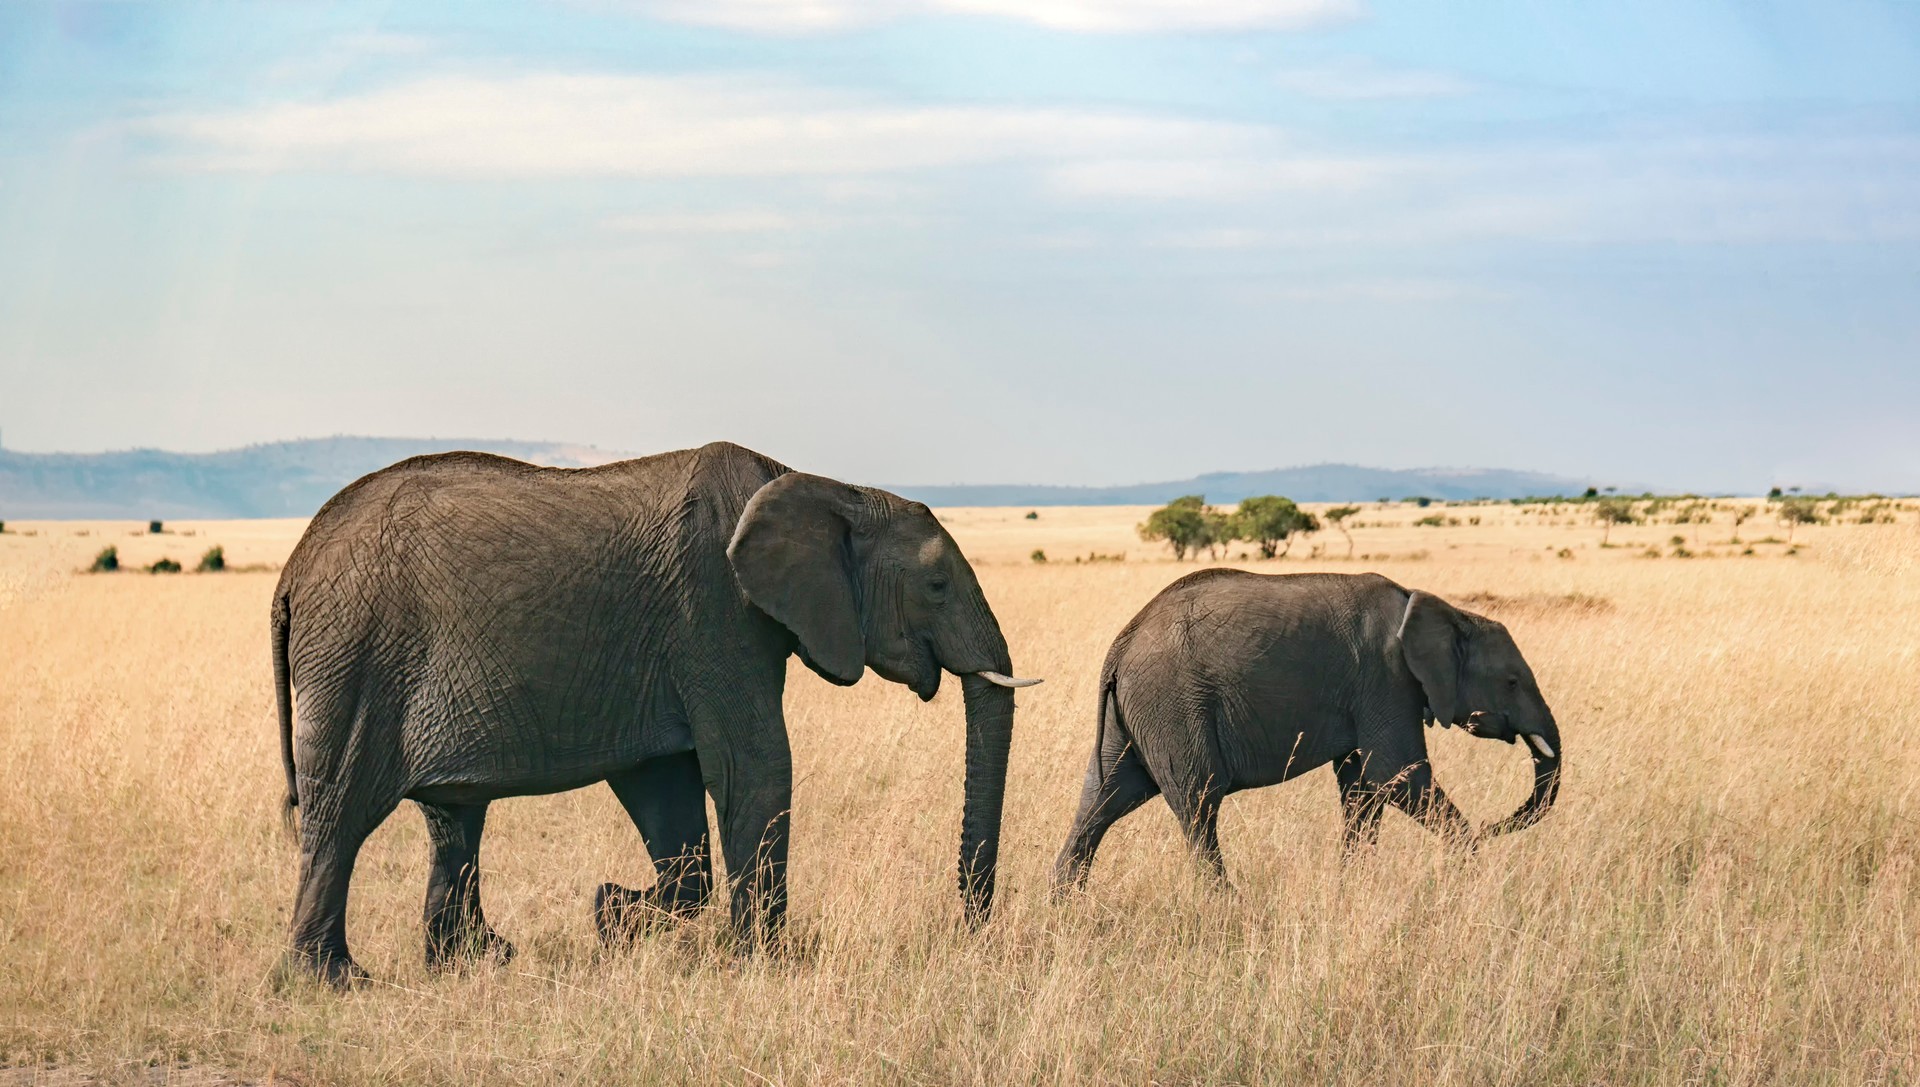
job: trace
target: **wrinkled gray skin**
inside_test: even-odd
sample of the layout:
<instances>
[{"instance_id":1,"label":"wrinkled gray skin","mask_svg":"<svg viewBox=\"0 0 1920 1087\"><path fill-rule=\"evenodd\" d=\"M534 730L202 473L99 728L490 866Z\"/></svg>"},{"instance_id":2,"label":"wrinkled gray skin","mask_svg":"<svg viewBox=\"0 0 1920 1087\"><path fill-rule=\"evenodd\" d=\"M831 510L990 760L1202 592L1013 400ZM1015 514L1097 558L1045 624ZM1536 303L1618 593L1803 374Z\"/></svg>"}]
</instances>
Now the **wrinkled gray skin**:
<instances>
[{"instance_id":1,"label":"wrinkled gray skin","mask_svg":"<svg viewBox=\"0 0 1920 1087\"><path fill-rule=\"evenodd\" d=\"M1156 795L1164 795L1195 853L1216 877L1225 878L1216 825L1222 798L1236 791L1275 784L1331 763L1338 778L1348 852L1375 839L1385 802L1403 809L1435 832L1471 841L1472 828L1431 777L1422 722L1433 721L1511 743L1526 736L1535 774L1532 795L1514 815L1484 832L1492 835L1526 827L1545 815L1557 794L1561 749L1557 726L1526 662L1503 625L1373 574L1262 574L1210 569L1176 580L1123 629L1106 657L1101 678L1097 738L1075 821L1053 871L1055 893L1084 884L1100 841L1112 823Z\"/></svg>"},{"instance_id":2,"label":"wrinkled gray skin","mask_svg":"<svg viewBox=\"0 0 1920 1087\"><path fill-rule=\"evenodd\" d=\"M975 673L1011 671L1007 646L966 558L926 507L884 492L799 473L741 447L721 444L580 470L549 469L473 452L413 458L354 482L318 513L289 560L274 598L272 631L289 805L299 808L301 861L290 960L336 986L362 978L344 938L348 884L361 842L404 799L424 812L434 850L425 911L427 963L438 969L466 956L512 954L481 913L477 855L488 802L500 797L550 793L607 781L637 826L658 872L647 892L602 886L595 921L606 941L706 904L713 886L705 798L711 794L732 886L732 922L750 940L777 935L784 913L792 771L781 700L790 653L834 684L854 684L868 668L930 700L945 670L963 676L967 729L960 886L968 917L983 920L992 905L1013 693ZM296 734L290 686L299 694Z\"/></svg>"}]
</instances>

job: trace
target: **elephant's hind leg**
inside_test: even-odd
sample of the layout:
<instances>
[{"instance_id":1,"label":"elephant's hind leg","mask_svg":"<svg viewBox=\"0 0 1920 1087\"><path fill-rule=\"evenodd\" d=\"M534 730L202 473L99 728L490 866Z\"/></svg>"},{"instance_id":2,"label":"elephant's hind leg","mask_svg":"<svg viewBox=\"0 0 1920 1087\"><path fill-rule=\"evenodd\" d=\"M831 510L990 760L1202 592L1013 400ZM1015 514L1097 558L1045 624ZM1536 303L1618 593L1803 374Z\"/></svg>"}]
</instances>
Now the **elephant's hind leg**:
<instances>
[{"instance_id":1,"label":"elephant's hind leg","mask_svg":"<svg viewBox=\"0 0 1920 1087\"><path fill-rule=\"evenodd\" d=\"M291 965L337 988L346 988L370 978L353 959L348 949L345 924L349 887L358 852L368 835L399 804L399 797L375 796L369 783L354 779L332 785L303 777L300 782L301 863L291 933Z\"/></svg>"},{"instance_id":2,"label":"elephant's hind leg","mask_svg":"<svg viewBox=\"0 0 1920 1087\"><path fill-rule=\"evenodd\" d=\"M638 828L657 872L653 887L639 893L612 883L603 884L595 897L595 923L603 943L630 938L653 924L694 914L710 901L714 887L705 791L697 757L692 751L654 758L631 770L610 776L608 783Z\"/></svg>"},{"instance_id":3,"label":"elephant's hind leg","mask_svg":"<svg viewBox=\"0 0 1920 1087\"><path fill-rule=\"evenodd\" d=\"M1208 780L1195 789L1167 791L1165 795L1170 808L1180 824L1191 854L1201 865L1209 877L1220 884L1226 884L1226 873L1218 836L1218 821L1220 809L1226 793Z\"/></svg>"},{"instance_id":4,"label":"elephant's hind leg","mask_svg":"<svg viewBox=\"0 0 1920 1087\"><path fill-rule=\"evenodd\" d=\"M1092 756L1075 820L1053 869L1052 888L1055 897L1084 885L1096 852L1105 834L1114 823L1149 800L1160 791L1132 744L1116 730L1107 730L1107 741Z\"/></svg>"},{"instance_id":5,"label":"elephant's hind leg","mask_svg":"<svg viewBox=\"0 0 1920 1087\"><path fill-rule=\"evenodd\" d=\"M487 811L485 804L445 805L416 801L426 819L433 854L425 905L425 959L429 971L442 970L466 961L488 958L504 964L512 958L515 948L487 925L481 905L478 854Z\"/></svg>"}]
</instances>

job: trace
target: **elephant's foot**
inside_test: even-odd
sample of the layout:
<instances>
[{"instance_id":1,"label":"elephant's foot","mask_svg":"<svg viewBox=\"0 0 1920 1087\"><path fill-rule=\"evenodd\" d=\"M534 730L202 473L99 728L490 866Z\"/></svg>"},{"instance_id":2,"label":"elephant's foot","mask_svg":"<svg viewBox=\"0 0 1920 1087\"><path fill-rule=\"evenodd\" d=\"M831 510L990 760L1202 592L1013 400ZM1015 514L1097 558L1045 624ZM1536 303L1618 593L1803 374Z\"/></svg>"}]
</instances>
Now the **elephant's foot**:
<instances>
[{"instance_id":1,"label":"elephant's foot","mask_svg":"<svg viewBox=\"0 0 1920 1087\"><path fill-rule=\"evenodd\" d=\"M681 897L668 897L658 885L645 891L634 891L613 883L604 883L596 891L594 906L595 926L602 943L611 946L627 943L698 912L703 903Z\"/></svg>"},{"instance_id":2,"label":"elephant's foot","mask_svg":"<svg viewBox=\"0 0 1920 1087\"><path fill-rule=\"evenodd\" d=\"M483 924L473 928L464 928L442 936L429 935L426 950L426 966L430 973L447 972L478 964L504 966L511 962L517 952L515 946L488 926Z\"/></svg>"},{"instance_id":3,"label":"elephant's foot","mask_svg":"<svg viewBox=\"0 0 1920 1087\"><path fill-rule=\"evenodd\" d=\"M281 969L283 976L308 978L338 991L344 992L371 982L373 977L359 966L345 950L293 948L284 957Z\"/></svg>"}]
</instances>

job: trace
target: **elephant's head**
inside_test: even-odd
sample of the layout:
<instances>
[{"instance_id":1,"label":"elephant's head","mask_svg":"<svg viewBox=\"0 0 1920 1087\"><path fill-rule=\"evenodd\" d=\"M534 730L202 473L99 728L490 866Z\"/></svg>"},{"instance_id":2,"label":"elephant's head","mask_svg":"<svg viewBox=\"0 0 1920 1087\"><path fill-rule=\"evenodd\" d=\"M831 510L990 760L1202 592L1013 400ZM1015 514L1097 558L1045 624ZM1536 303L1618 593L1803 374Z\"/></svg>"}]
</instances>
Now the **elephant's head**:
<instances>
[{"instance_id":1,"label":"elephant's head","mask_svg":"<svg viewBox=\"0 0 1920 1087\"><path fill-rule=\"evenodd\" d=\"M734 573L748 600L793 633L801 659L820 676L842 686L857 682L867 667L931 700L945 671L962 677L967 723L965 803L959 879L966 912L971 920L984 920L991 910L1013 709L1012 688L1039 681L1012 679L1008 647L969 563L927 506L885 492L792 472L762 486L746 505L727 551Z\"/></svg>"},{"instance_id":2,"label":"elephant's head","mask_svg":"<svg viewBox=\"0 0 1920 1087\"><path fill-rule=\"evenodd\" d=\"M1562 744L1554 717L1544 699L1531 670L1505 626L1495 621L1457 608L1430 594L1412 591L1399 632L1404 660L1424 691L1432 719L1446 727L1461 726L1473 735L1513 742L1524 738L1533 761L1534 781L1530 796L1513 815L1485 830L1486 837L1521 829L1545 817L1558 793Z\"/></svg>"}]
</instances>

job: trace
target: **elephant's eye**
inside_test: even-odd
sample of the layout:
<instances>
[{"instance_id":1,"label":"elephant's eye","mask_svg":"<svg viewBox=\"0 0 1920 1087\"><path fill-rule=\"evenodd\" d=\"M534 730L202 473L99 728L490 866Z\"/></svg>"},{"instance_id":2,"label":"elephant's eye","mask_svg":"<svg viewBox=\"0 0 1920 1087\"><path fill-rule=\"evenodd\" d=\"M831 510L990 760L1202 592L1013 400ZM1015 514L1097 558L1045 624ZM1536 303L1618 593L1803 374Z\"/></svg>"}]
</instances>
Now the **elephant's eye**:
<instances>
[{"instance_id":1,"label":"elephant's eye","mask_svg":"<svg viewBox=\"0 0 1920 1087\"><path fill-rule=\"evenodd\" d=\"M948 582L943 578L936 578L929 583L930 590L936 595L940 595L944 594L948 587Z\"/></svg>"},{"instance_id":2,"label":"elephant's eye","mask_svg":"<svg viewBox=\"0 0 1920 1087\"><path fill-rule=\"evenodd\" d=\"M1510 675L1507 680L1507 683L1510 689L1518 689L1520 682L1518 675Z\"/></svg>"}]
</instances>

